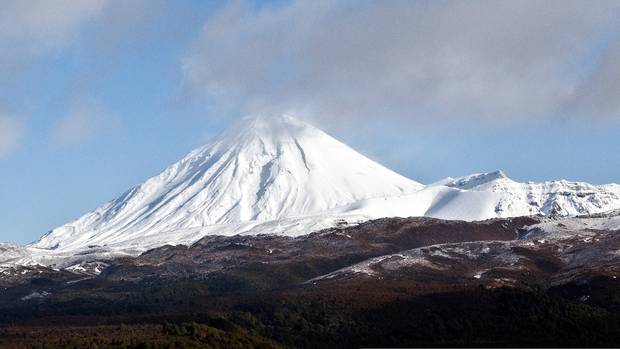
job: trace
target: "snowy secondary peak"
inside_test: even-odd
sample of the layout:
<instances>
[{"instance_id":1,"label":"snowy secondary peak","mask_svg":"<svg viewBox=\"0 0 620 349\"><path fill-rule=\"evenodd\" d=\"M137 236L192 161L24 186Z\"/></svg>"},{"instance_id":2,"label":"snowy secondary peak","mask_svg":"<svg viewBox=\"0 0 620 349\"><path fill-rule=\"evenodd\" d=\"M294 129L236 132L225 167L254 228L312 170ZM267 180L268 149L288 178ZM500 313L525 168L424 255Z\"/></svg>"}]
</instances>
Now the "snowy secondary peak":
<instances>
[{"instance_id":1,"label":"snowy secondary peak","mask_svg":"<svg viewBox=\"0 0 620 349\"><path fill-rule=\"evenodd\" d=\"M537 214L561 216L573 216L600 213L615 209L620 206L620 186L616 184L594 185L587 183L562 180L539 182L517 182L509 178L500 170L488 173L476 174L455 179L445 180L440 184L453 188L475 192L489 192L498 194L494 209L499 217Z\"/></svg>"},{"instance_id":2,"label":"snowy secondary peak","mask_svg":"<svg viewBox=\"0 0 620 349\"><path fill-rule=\"evenodd\" d=\"M289 116L268 117L261 116L244 118L209 144L193 151L187 156L161 173L112 201L76 220L50 232L31 246L44 249L72 250L90 246L139 245L146 239L170 243L175 242L168 232L218 225L252 221L266 221L314 214L367 199L409 194L420 190L423 186L392 171L363 156L315 127Z\"/></svg>"},{"instance_id":3,"label":"snowy secondary peak","mask_svg":"<svg viewBox=\"0 0 620 349\"><path fill-rule=\"evenodd\" d=\"M489 186L492 186L498 182L513 182L504 172L500 170L495 171L486 173L479 173L466 176L454 179L450 178L445 180L442 184L451 187L468 190L475 188L480 188L484 186L486 190Z\"/></svg>"}]
</instances>

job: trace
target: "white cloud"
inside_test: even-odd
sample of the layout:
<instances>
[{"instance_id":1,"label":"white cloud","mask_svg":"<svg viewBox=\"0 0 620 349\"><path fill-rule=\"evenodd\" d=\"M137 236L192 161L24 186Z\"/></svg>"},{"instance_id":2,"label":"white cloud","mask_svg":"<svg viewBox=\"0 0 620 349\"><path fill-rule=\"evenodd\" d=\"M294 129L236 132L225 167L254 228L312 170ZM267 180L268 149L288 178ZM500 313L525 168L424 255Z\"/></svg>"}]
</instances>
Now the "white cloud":
<instances>
[{"instance_id":1,"label":"white cloud","mask_svg":"<svg viewBox=\"0 0 620 349\"><path fill-rule=\"evenodd\" d=\"M52 53L67 46L78 37L81 27L102 15L107 0L7 0L1 2L0 7L0 66L0 77L5 85L12 83L19 83L23 76L23 71L28 69L39 57Z\"/></svg>"},{"instance_id":2,"label":"white cloud","mask_svg":"<svg viewBox=\"0 0 620 349\"><path fill-rule=\"evenodd\" d=\"M572 105L583 114L618 117L620 110L619 87L620 71L610 49L601 48L600 42L606 38L618 39L620 32L617 21L620 5L617 1L541 0L519 1L348 1L300 1L256 10L246 2L236 2L224 7L206 21L200 37L194 44L183 61L185 81L190 90L214 100L219 107L242 113L299 111L332 118L393 116L404 120L425 121L431 115L435 122L438 117L496 121L534 118L563 113ZM603 62L590 72L586 70L599 53ZM598 92L587 99L585 90Z\"/></svg>"},{"instance_id":3,"label":"white cloud","mask_svg":"<svg viewBox=\"0 0 620 349\"><path fill-rule=\"evenodd\" d=\"M5 156L9 154L17 149L21 141L24 130L23 124L21 120L15 117L6 116L0 115L0 158Z\"/></svg>"},{"instance_id":4,"label":"white cloud","mask_svg":"<svg viewBox=\"0 0 620 349\"><path fill-rule=\"evenodd\" d=\"M74 40L82 25L99 16L107 0L5 0L0 3L0 53L0 77L2 84L0 91L3 105L15 109L23 108L24 102L13 97L15 86L20 86L24 77L24 72L37 57L64 47ZM0 116L0 157L16 149L19 143L24 127L22 120Z\"/></svg>"},{"instance_id":5,"label":"white cloud","mask_svg":"<svg viewBox=\"0 0 620 349\"><path fill-rule=\"evenodd\" d=\"M66 116L61 119L53 134L53 142L58 145L73 145L82 143L90 140L104 132L113 130L120 125L119 118L106 110L101 103L91 98L85 98L74 104Z\"/></svg>"},{"instance_id":6,"label":"white cloud","mask_svg":"<svg viewBox=\"0 0 620 349\"><path fill-rule=\"evenodd\" d=\"M2 2L2 11L0 11L0 43L15 45L17 49L26 49L33 53L42 52L64 45L69 38L75 34L77 28L85 22L99 15L104 7L105 0L90 0L86 1L64 0L8 0Z\"/></svg>"}]
</instances>

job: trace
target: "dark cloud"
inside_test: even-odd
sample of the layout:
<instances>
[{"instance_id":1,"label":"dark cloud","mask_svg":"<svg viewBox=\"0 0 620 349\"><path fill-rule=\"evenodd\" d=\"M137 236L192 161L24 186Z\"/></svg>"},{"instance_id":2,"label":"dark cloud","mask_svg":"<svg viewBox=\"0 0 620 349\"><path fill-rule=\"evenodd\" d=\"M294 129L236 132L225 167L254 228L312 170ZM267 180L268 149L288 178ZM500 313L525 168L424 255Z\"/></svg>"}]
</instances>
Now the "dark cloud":
<instances>
[{"instance_id":1,"label":"dark cloud","mask_svg":"<svg viewBox=\"0 0 620 349\"><path fill-rule=\"evenodd\" d=\"M620 37L614 37L602 50L601 55L597 58L588 74L581 79L574 92L572 101L568 106L568 110L573 109L581 113L592 115L594 117L620 116Z\"/></svg>"}]
</instances>

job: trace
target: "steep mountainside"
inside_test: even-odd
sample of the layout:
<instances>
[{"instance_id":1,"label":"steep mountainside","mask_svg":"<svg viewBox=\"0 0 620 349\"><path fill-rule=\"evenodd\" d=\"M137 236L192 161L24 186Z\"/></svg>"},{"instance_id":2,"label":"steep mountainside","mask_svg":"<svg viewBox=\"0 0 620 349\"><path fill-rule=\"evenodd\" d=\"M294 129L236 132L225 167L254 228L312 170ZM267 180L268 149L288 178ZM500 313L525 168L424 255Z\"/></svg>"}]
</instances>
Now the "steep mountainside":
<instances>
[{"instance_id":1,"label":"steep mountainside","mask_svg":"<svg viewBox=\"0 0 620 349\"><path fill-rule=\"evenodd\" d=\"M163 243L172 242L165 236L168 231L248 221L265 221L313 214L368 198L389 196L415 192L424 186L391 171L361 155L318 129L290 117L285 116L273 118L246 118L208 145L194 151L159 175L132 189L117 199L68 224L53 230L32 246L40 248L68 250L93 245L113 245L155 236Z\"/></svg>"}]
</instances>

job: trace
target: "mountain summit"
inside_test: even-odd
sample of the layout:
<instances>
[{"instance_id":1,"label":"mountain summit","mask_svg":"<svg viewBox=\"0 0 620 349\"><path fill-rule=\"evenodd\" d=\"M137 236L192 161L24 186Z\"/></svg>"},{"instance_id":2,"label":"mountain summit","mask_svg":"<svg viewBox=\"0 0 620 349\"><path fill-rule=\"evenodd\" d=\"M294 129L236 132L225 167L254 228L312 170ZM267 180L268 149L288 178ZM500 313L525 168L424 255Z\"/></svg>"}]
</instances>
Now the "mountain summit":
<instances>
[{"instance_id":1,"label":"mountain summit","mask_svg":"<svg viewBox=\"0 0 620 349\"><path fill-rule=\"evenodd\" d=\"M409 194L420 190L424 186L392 171L363 156L315 127L289 116L269 117L245 117L209 144L193 151L183 159L114 200L74 221L51 231L32 246L47 249L71 250L86 246L104 246L110 244L139 244L142 238L168 241L166 234L172 231L251 221L268 221L289 217L306 216L372 198Z\"/></svg>"}]
</instances>

